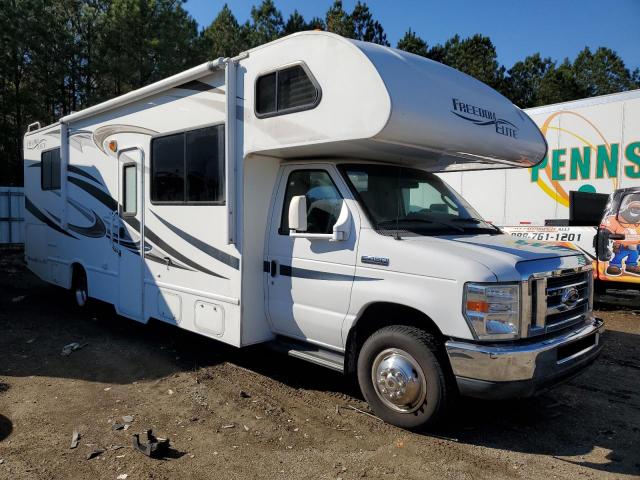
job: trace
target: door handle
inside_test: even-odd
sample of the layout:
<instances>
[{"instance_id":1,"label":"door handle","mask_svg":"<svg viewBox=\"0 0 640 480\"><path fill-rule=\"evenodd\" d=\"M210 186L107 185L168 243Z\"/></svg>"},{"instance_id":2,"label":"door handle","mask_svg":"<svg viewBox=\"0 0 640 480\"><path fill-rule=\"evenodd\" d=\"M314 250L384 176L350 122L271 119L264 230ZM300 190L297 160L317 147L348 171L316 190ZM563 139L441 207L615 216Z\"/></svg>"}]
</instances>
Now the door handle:
<instances>
[{"instance_id":1,"label":"door handle","mask_svg":"<svg viewBox=\"0 0 640 480\"><path fill-rule=\"evenodd\" d=\"M278 271L278 262L274 260L271 260L270 265L270 273L271 277L275 277L277 275Z\"/></svg>"}]
</instances>

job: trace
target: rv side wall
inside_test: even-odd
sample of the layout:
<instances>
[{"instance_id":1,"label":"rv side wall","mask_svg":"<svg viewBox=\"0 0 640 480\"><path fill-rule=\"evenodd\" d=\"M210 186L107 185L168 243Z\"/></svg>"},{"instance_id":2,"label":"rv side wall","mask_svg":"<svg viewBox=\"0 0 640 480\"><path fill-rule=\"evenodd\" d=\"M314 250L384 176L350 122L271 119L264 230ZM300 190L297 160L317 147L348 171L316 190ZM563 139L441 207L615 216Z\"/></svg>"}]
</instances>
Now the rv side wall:
<instances>
[{"instance_id":1,"label":"rv side wall","mask_svg":"<svg viewBox=\"0 0 640 480\"><path fill-rule=\"evenodd\" d=\"M240 251L226 241L227 208L224 199L224 143L225 97L224 70L211 74L134 103L69 124L68 209L68 229L61 225L60 188L42 192L38 166L41 160L37 153L59 145L59 125L27 136L25 140L25 176L27 193L38 213L27 214L27 258L32 258L28 266L46 280L68 288L71 283L72 265L79 265L86 272L90 296L112 303L120 314L142 322L155 318L236 345L240 345ZM198 165L216 166L216 171L202 170ZM209 184L196 183L205 174ZM155 181L163 187L151 193ZM207 155L219 155L213 162ZM35 146L42 137L44 144Z\"/></svg>"}]
</instances>

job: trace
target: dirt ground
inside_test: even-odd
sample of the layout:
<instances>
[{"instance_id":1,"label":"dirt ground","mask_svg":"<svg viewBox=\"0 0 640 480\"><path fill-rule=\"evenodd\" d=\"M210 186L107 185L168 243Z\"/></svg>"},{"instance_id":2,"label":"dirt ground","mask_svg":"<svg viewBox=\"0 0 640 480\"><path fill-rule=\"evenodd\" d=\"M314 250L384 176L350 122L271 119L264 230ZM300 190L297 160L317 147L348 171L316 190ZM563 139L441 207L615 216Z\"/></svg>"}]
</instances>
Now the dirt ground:
<instances>
[{"instance_id":1,"label":"dirt ground","mask_svg":"<svg viewBox=\"0 0 640 480\"><path fill-rule=\"evenodd\" d=\"M117 316L104 306L93 313L77 313L65 292L41 282L23 268L21 252L0 251L0 479L122 479L307 478L311 479L396 478L408 479L587 478L640 477L640 300L609 297L597 307L607 326L604 353L592 368L569 383L537 398L524 401L490 402L462 399L454 410L446 427L434 432L414 434L389 426L370 416L357 390L342 375L257 347L241 351L158 322L143 326ZM171 441L171 451L161 460L149 459L131 447L131 435L150 428ZM113 430L126 414L134 417L129 429ZM84 347L62 357L62 347L76 341ZM70 450L73 429L82 434L78 446ZM87 459L97 448L106 450L94 458Z\"/></svg>"}]
</instances>

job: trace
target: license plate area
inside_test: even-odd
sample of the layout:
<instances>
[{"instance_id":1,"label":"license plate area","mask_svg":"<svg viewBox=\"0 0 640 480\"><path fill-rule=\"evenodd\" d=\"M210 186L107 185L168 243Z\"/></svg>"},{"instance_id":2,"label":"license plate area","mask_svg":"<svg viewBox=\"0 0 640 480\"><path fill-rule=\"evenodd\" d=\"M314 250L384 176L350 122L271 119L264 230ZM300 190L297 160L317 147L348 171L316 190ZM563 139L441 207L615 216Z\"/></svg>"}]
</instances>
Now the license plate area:
<instances>
[{"instance_id":1,"label":"license plate area","mask_svg":"<svg viewBox=\"0 0 640 480\"><path fill-rule=\"evenodd\" d=\"M557 349L557 363L560 364L570 361L582 355L596 346L599 340L599 332L594 332L586 337L562 346Z\"/></svg>"}]
</instances>

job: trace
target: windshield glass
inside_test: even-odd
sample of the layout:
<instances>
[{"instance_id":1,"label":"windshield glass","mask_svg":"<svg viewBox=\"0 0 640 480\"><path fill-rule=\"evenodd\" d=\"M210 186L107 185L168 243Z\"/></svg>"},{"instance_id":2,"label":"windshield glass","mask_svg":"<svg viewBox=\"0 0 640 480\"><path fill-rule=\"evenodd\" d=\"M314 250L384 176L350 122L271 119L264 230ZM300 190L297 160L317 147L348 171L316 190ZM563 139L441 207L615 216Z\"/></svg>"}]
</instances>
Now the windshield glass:
<instances>
[{"instance_id":1,"label":"windshield glass","mask_svg":"<svg viewBox=\"0 0 640 480\"><path fill-rule=\"evenodd\" d=\"M360 164L358 165L342 165L341 169L364 207L375 228L380 231L411 233L421 235L471 234L486 233L501 233L499 229L488 223L462 198L436 175L416 169L396 166Z\"/></svg>"}]
</instances>

